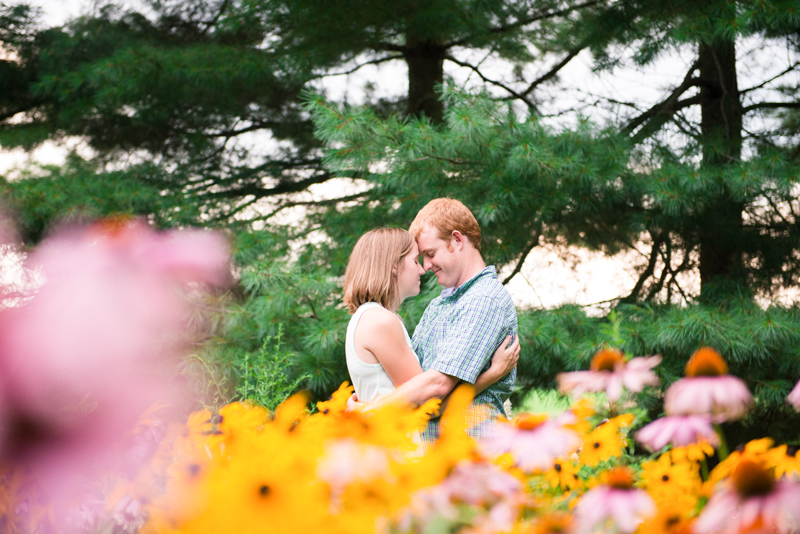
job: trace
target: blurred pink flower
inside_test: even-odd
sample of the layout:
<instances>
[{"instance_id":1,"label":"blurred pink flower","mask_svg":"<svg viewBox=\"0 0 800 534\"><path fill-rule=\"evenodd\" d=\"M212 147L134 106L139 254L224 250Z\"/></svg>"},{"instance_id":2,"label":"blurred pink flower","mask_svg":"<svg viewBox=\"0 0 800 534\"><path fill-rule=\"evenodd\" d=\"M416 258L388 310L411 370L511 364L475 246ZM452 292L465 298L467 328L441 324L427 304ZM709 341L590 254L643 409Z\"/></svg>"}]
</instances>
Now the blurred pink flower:
<instances>
[{"instance_id":1,"label":"blurred pink flower","mask_svg":"<svg viewBox=\"0 0 800 534\"><path fill-rule=\"evenodd\" d=\"M326 446L325 453L320 462L317 469L317 476L328 483L335 494L341 493L348 484L355 481L368 482L372 480L389 474L389 459L385 448L363 443L353 438L344 438L329 442Z\"/></svg>"},{"instance_id":2,"label":"blurred pink flower","mask_svg":"<svg viewBox=\"0 0 800 534\"><path fill-rule=\"evenodd\" d=\"M660 382L652 369L661 362L661 356L643 357L636 357L626 362L623 353L615 349L603 349L593 357L589 371L581 371L561 373L557 376L559 391L579 396L586 392L605 392L610 402L616 402L622 395L623 386L633 392L641 392L646 385L656 386Z\"/></svg>"},{"instance_id":3,"label":"blurred pink flower","mask_svg":"<svg viewBox=\"0 0 800 534\"><path fill-rule=\"evenodd\" d=\"M715 447L719 446L719 437L712 426L709 416L667 416L656 420L642 428L636 435L635 439L653 451L658 451L669 443L674 447L681 447L691 444L706 442Z\"/></svg>"},{"instance_id":4,"label":"blurred pink flower","mask_svg":"<svg viewBox=\"0 0 800 534\"><path fill-rule=\"evenodd\" d=\"M574 414L567 412L552 420L543 414L521 414L509 422L497 422L493 423L488 437L481 441L479 445L487 455L495 456L510 453L516 466L529 473L539 470L550 469L557 458L569 455L580 447L582 440L576 432L562 426L575 421Z\"/></svg>"},{"instance_id":5,"label":"blurred pink flower","mask_svg":"<svg viewBox=\"0 0 800 534\"><path fill-rule=\"evenodd\" d=\"M751 460L742 460L734 470L731 476L710 498L694 525L694 533L699 534L732 534L747 531L765 531L780 534L796 533L800 528L800 482L784 479L776 481L771 471Z\"/></svg>"},{"instance_id":6,"label":"blurred pink flower","mask_svg":"<svg viewBox=\"0 0 800 534\"><path fill-rule=\"evenodd\" d=\"M628 534L633 533L644 519L655 514L657 510L654 501L644 490L633 488L633 476L627 468L616 468L605 474L605 483L597 486L585 493L580 499L575 510L575 534L587 534L595 532L607 532L606 523L610 521L614 524L613 531Z\"/></svg>"},{"instance_id":7,"label":"blurred pink flower","mask_svg":"<svg viewBox=\"0 0 800 534\"><path fill-rule=\"evenodd\" d=\"M793 389L789 394L786 399L787 403L791 405L795 410L800 411L800 382L799 380Z\"/></svg>"},{"instance_id":8,"label":"blurred pink flower","mask_svg":"<svg viewBox=\"0 0 800 534\"><path fill-rule=\"evenodd\" d=\"M189 308L187 299L177 289L187 282L222 283L230 277L227 242L220 235L203 230L156 233L139 221L126 221L61 232L43 242L25 261L30 269L39 269L45 281L26 304L0 313L0 425L7 430L0 436L0 457L9 461L25 461L36 470L44 486L52 492L60 489L68 495L70 479L87 472L101 454L130 430L139 416L157 400L177 406L184 401L184 393L176 379L176 357L183 346Z\"/></svg>"},{"instance_id":9,"label":"blurred pink flower","mask_svg":"<svg viewBox=\"0 0 800 534\"><path fill-rule=\"evenodd\" d=\"M753 401L752 396L743 381L734 376L727 374L728 368L718 351L704 346L692 356L686 366L686 377L678 380L668 388L665 395L664 410L667 415L708 415L715 424L740 419L747 413Z\"/></svg>"}]
</instances>

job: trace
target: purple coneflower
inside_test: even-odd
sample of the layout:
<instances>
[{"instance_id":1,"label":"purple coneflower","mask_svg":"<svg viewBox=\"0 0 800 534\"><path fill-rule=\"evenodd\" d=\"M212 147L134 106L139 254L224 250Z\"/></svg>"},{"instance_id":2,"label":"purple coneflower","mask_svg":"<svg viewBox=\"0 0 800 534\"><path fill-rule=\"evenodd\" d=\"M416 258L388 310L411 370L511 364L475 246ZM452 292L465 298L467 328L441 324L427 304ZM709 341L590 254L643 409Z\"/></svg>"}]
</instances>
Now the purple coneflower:
<instances>
[{"instance_id":1,"label":"purple coneflower","mask_svg":"<svg viewBox=\"0 0 800 534\"><path fill-rule=\"evenodd\" d=\"M686 365L685 372L686 377L677 381L668 388L665 395L664 409L667 415L709 415L714 423L740 419L745 415L752 403L752 396L742 380L734 376L728 374L728 367L720 354L712 348L704 347L695 352Z\"/></svg>"},{"instance_id":2,"label":"purple coneflower","mask_svg":"<svg viewBox=\"0 0 800 534\"><path fill-rule=\"evenodd\" d=\"M510 453L517 466L526 472L551 469L555 459L570 454L579 448L582 443L580 436L574 431L562 426L574 422L575 418L569 411L551 420L546 414L521 414L510 422L495 422L492 426L491 433L480 445L487 454L495 456Z\"/></svg>"},{"instance_id":3,"label":"purple coneflower","mask_svg":"<svg viewBox=\"0 0 800 534\"><path fill-rule=\"evenodd\" d=\"M712 426L709 416L690 415L686 416L668 416L658 419L642 428L636 435L636 440L655 452L668 444L672 444L675 447L681 447L692 444L707 442L716 448L719 444L719 437Z\"/></svg>"},{"instance_id":4,"label":"purple coneflower","mask_svg":"<svg viewBox=\"0 0 800 534\"><path fill-rule=\"evenodd\" d=\"M795 410L800 411L800 380L798 382L788 396L786 400Z\"/></svg>"},{"instance_id":5,"label":"purple coneflower","mask_svg":"<svg viewBox=\"0 0 800 534\"><path fill-rule=\"evenodd\" d=\"M604 474L604 483L590 490L582 496L575 509L576 534L587 534L591 532L601 531L606 532L605 525L609 521L613 522L616 531L628 534L636 531L641 522L648 517L655 514L657 510L654 501L645 491L633 487L634 479L631 472L628 468L618 467Z\"/></svg>"},{"instance_id":6,"label":"purple coneflower","mask_svg":"<svg viewBox=\"0 0 800 534\"><path fill-rule=\"evenodd\" d=\"M784 534L797 531L800 527L800 482L785 479L777 480L769 469L750 459L744 459L734 469L730 478L720 490L713 494L694 525L695 534L737 533L746 529Z\"/></svg>"},{"instance_id":7,"label":"purple coneflower","mask_svg":"<svg viewBox=\"0 0 800 534\"><path fill-rule=\"evenodd\" d=\"M569 392L578 397L586 392L597 392L604 391L611 402L615 402L621 397L623 386L632 392L641 392L646 385L658 385L659 380L652 370L661 360L660 356L632 358L630 361L626 361L622 352L616 349L607 348L599 351L592 359L589 371L581 371L565 373L560 373L557 377L559 389L563 394Z\"/></svg>"}]
</instances>

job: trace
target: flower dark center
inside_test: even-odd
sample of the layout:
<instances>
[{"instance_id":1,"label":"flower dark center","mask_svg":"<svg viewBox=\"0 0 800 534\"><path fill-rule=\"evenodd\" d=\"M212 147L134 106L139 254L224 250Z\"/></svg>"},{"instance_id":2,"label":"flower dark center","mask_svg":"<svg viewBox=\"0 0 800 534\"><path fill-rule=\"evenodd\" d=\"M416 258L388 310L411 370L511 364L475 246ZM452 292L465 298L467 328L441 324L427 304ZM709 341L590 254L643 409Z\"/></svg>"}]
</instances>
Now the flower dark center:
<instances>
[{"instance_id":1,"label":"flower dark center","mask_svg":"<svg viewBox=\"0 0 800 534\"><path fill-rule=\"evenodd\" d=\"M728 367L719 352L712 348L708 347L702 347L696 351L686 364L685 371L685 375L689 377L714 376L720 376L728 373Z\"/></svg>"},{"instance_id":2,"label":"flower dark center","mask_svg":"<svg viewBox=\"0 0 800 534\"><path fill-rule=\"evenodd\" d=\"M594 442L592 445L594 449L599 449L601 447L601 443L599 442Z\"/></svg>"},{"instance_id":3,"label":"flower dark center","mask_svg":"<svg viewBox=\"0 0 800 534\"><path fill-rule=\"evenodd\" d=\"M534 430L544 423L549 417L545 414L522 414L514 420L514 425L521 430Z\"/></svg>"},{"instance_id":4,"label":"flower dark center","mask_svg":"<svg viewBox=\"0 0 800 534\"><path fill-rule=\"evenodd\" d=\"M607 475L607 484L612 487L618 489L632 489L634 482L634 478L630 470L624 467L619 467L610 470Z\"/></svg>"},{"instance_id":5,"label":"flower dark center","mask_svg":"<svg viewBox=\"0 0 800 534\"><path fill-rule=\"evenodd\" d=\"M742 460L736 467L731 475L737 490L742 497L763 496L769 494L775 486L775 479L773 473L756 462L749 460Z\"/></svg>"},{"instance_id":6,"label":"flower dark center","mask_svg":"<svg viewBox=\"0 0 800 534\"><path fill-rule=\"evenodd\" d=\"M266 497L270 494L271 490L271 489L268 485L264 484L259 487L259 495L262 497Z\"/></svg>"},{"instance_id":7,"label":"flower dark center","mask_svg":"<svg viewBox=\"0 0 800 534\"><path fill-rule=\"evenodd\" d=\"M557 463L555 463L554 468L555 471L560 473L562 471L562 467L561 464Z\"/></svg>"},{"instance_id":8,"label":"flower dark center","mask_svg":"<svg viewBox=\"0 0 800 534\"><path fill-rule=\"evenodd\" d=\"M591 371L608 371L610 372L614 370L616 364L620 363L624 363L624 356L622 352L616 349L610 348L605 348L596 353L591 362L590 367Z\"/></svg>"},{"instance_id":9,"label":"flower dark center","mask_svg":"<svg viewBox=\"0 0 800 534\"><path fill-rule=\"evenodd\" d=\"M668 482L670 479L669 475L665 474L660 478L665 482Z\"/></svg>"}]
</instances>

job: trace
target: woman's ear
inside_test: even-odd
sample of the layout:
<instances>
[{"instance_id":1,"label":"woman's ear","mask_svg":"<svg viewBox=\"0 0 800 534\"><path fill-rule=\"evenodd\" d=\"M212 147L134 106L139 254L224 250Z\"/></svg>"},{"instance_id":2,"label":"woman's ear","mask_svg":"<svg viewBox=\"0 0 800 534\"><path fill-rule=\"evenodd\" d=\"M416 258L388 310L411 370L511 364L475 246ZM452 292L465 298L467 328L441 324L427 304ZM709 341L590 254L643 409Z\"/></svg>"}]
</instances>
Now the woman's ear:
<instances>
[{"instance_id":1,"label":"woman's ear","mask_svg":"<svg viewBox=\"0 0 800 534\"><path fill-rule=\"evenodd\" d=\"M392 275L393 277L397 277L398 275L398 271L397 267L393 267L392 270Z\"/></svg>"}]
</instances>

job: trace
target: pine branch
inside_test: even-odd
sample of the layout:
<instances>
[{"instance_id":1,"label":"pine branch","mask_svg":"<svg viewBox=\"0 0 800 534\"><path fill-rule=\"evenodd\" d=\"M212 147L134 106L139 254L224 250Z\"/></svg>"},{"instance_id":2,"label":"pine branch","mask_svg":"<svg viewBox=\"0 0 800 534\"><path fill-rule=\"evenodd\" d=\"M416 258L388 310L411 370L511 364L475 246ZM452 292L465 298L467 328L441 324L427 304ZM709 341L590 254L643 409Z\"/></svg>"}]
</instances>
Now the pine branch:
<instances>
[{"instance_id":1,"label":"pine branch","mask_svg":"<svg viewBox=\"0 0 800 534\"><path fill-rule=\"evenodd\" d=\"M221 191L215 191L200 195L200 198L210 199L211 198L218 198L239 197L252 195L258 198L263 198L299 192L308 188L309 186L325 182L337 176L327 172L323 172L319 174L296 182L279 182L276 186L269 188L262 187L254 184L242 186Z\"/></svg>"},{"instance_id":2,"label":"pine branch","mask_svg":"<svg viewBox=\"0 0 800 534\"><path fill-rule=\"evenodd\" d=\"M632 134L634 130L642 126L644 127L634 137L637 143L647 137L672 116L677 111L686 107L700 103L699 95L682 100L678 100L681 95L691 88L701 85L701 79L692 76L694 72L700 66L697 60L690 68L681 84L672 91L668 97L661 102L655 105L629 122L622 130L623 133ZM658 124L653 126L644 124L657 117L660 117Z\"/></svg>"},{"instance_id":3,"label":"pine branch","mask_svg":"<svg viewBox=\"0 0 800 534\"><path fill-rule=\"evenodd\" d=\"M396 54L398 55L384 56L386 57L379 58L362 63L351 69L346 71L340 72L322 74L316 78L335 76L349 75L357 71L363 67L369 65L375 65L390 61L399 59L403 59L403 54Z\"/></svg>"},{"instance_id":4,"label":"pine branch","mask_svg":"<svg viewBox=\"0 0 800 534\"><path fill-rule=\"evenodd\" d=\"M521 19L509 24L488 29L488 33L492 34L505 33L522 27L537 21L569 14L573 12L581 9L599 4L599 0L591 0L580 4L559 10L535 14L525 18ZM446 49L451 47L465 45L475 38L474 34L466 37L449 42L444 45Z\"/></svg>"},{"instance_id":5,"label":"pine branch","mask_svg":"<svg viewBox=\"0 0 800 534\"><path fill-rule=\"evenodd\" d=\"M653 275L658 256L658 252L664 241L663 233L653 236L653 243L647 266L638 279L637 282L629 295L620 300L621 303L631 303L636 301L647 279Z\"/></svg>"},{"instance_id":6,"label":"pine branch","mask_svg":"<svg viewBox=\"0 0 800 534\"><path fill-rule=\"evenodd\" d=\"M472 70L485 82L499 87L507 91L514 97L526 103L531 109L535 109L535 104L529 100L523 95L515 91L511 88L501 82L489 79L474 65L461 61L455 58L450 54L445 55L445 59L464 67L470 68Z\"/></svg>"},{"instance_id":7,"label":"pine branch","mask_svg":"<svg viewBox=\"0 0 800 534\"><path fill-rule=\"evenodd\" d=\"M539 222L534 236L522 252L513 271L502 281L502 285L506 285L516 274L520 273L522 267L527 257L533 249L538 244L541 234L542 223Z\"/></svg>"},{"instance_id":8,"label":"pine branch","mask_svg":"<svg viewBox=\"0 0 800 534\"><path fill-rule=\"evenodd\" d=\"M800 65L800 61L794 63L784 71L769 79L755 86L739 91L740 95L762 88L770 83L775 80L791 72L799 65Z\"/></svg>"},{"instance_id":9,"label":"pine branch","mask_svg":"<svg viewBox=\"0 0 800 534\"><path fill-rule=\"evenodd\" d=\"M763 102L761 103L753 104L749 106L743 107L743 113L747 113L754 110L761 109L767 109L786 108L795 109L800 108L800 102Z\"/></svg>"},{"instance_id":10,"label":"pine branch","mask_svg":"<svg viewBox=\"0 0 800 534\"><path fill-rule=\"evenodd\" d=\"M258 218L260 220L268 220L284 209L300 206L328 206L337 204L343 202L348 202L358 200L369 195L369 191L355 194L345 197L340 197L332 199L313 201L299 201L287 202L265 215Z\"/></svg>"},{"instance_id":11,"label":"pine branch","mask_svg":"<svg viewBox=\"0 0 800 534\"><path fill-rule=\"evenodd\" d=\"M527 89L519 94L526 96L532 92L537 86L551 79L565 66L584 49L586 48L586 44L582 46L571 49L566 56L549 71L531 83Z\"/></svg>"}]
</instances>

